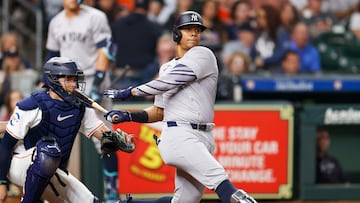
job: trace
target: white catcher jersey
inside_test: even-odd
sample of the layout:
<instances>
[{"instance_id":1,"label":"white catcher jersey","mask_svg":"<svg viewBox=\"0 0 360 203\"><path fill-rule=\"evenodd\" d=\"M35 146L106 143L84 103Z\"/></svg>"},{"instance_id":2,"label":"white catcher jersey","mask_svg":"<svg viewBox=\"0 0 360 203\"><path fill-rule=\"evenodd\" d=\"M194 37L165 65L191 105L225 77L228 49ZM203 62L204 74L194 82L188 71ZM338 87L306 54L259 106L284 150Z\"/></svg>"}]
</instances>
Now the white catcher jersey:
<instances>
[{"instance_id":1,"label":"white catcher jersey","mask_svg":"<svg viewBox=\"0 0 360 203\"><path fill-rule=\"evenodd\" d=\"M42 118L42 111L38 108L31 110L25 111L20 109L16 106L11 120L7 123L6 130L15 138L22 141L29 129L39 124ZM90 108L85 108L85 112L79 131L88 137L91 137L96 130L104 125L104 124L97 116L94 109ZM16 152L19 152L23 150L22 146L17 145ZM57 119L65 119L68 117L63 117L59 114Z\"/></svg>"},{"instance_id":2,"label":"white catcher jersey","mask_svg":"<svg viewBox=\"0 0 360 203\"><path fill-rule=\"evenodd\" d=\"M55 16L50 22L46 48L53 51L60 51L60 55L66 57L75 61L79 64L85 75L93 75L95 72L95 66L97 58L97 49L100 48L102 44L111 40L111 31L105 14L99 10L85 5L81 5L81 9L79 15L71 19L67 18L64 10Z\"/></svg>"},{"instance_id":3,"label":"white catcher jersey","mask_svg":"<svg viewBox=\"0 0 360 203\"><path fill-rule=\"evenodd\" d=\"M197 80L187 85L174 90L170 90L160 95L156 95L154 105L164 108L164 121L180 121L196 123L212 123L214 115L214 108L218 76L218 71L217 62L215 56L211 50L205 47L199 46L191 48L181 59L174 59L161 66L159 73L160 76L165 75L178 64L183 64L190 68L196 75Z\"/></svg>"}]
</instances>

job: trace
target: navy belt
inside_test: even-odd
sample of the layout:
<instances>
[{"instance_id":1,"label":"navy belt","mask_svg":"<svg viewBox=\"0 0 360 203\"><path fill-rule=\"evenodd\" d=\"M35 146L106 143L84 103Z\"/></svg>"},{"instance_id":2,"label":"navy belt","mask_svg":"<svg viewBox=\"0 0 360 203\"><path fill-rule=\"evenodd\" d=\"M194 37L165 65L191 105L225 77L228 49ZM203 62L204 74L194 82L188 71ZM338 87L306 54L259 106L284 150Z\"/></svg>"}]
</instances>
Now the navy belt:
<instances>
[{"instance_id":1,"label":"navy belt","mask_svg":"<svg viewBox=\"0 0 360 203\"><path fill-rule=\"evenodd\" d=\"M207 131L207 127L209 127L205 124L199 124L193 123L189 123L189 124L192 128L192 129L196 130ZM174 121L167 121L167 126L170 127L174 127L179 125Z\"/></svg>"}]
</instances>

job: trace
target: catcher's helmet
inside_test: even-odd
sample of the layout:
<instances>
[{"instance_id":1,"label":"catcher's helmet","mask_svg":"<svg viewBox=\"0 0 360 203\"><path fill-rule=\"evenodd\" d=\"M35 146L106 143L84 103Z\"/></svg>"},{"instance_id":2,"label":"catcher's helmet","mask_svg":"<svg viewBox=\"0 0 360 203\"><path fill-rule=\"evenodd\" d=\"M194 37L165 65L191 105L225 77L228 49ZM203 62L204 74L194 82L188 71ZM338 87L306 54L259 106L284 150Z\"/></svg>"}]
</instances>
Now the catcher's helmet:
<instances>
[{"instance_id":1,"label":"catcher's helmet","mask_svg":"<svg viewBox=\"0 0 360 203\"><path fill-rule=\"evenodd\" d=\"M59 78L71 76L70 77L77 77L77 88L83 90L85 85L83 71L79 67L77 63L67 58L63 57L53 57L46 62L44 66L44 76L45 86L51 89L59 95L63 99L68 102L73 103L73 104L77 102L76 96L71 93L66 91L60 83Z\"/></svg>"},{"instance_id":2,"label":"catcher's helmet","mask_svg":"<svg viewBox=\"0 0 360 203\"><path fill-rule=\"evenodd\" d=\"M180 31L178 30L182 27L188 25L197 25L200 27L201 31L203 31L207 28L203 25L203 22L201 16L201 15L194 11L187 11L180 14L175 21L173 28L173 40L177 43L179 43L181 39L182 36Z\"/></svg>"}]
</instances>

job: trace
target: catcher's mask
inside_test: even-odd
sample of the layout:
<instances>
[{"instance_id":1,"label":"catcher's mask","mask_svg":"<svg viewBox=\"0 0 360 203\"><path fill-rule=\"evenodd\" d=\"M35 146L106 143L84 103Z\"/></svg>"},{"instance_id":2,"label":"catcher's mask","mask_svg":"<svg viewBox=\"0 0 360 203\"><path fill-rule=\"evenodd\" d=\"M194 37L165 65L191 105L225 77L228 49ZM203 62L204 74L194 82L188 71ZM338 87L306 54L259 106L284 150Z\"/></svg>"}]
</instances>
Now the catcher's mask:
<instances>
[{"instance_id":1,"label":"catcher's mask","mask_svg":"<svg viewBox=\"0 0 360 203\"><path fill-rule=\"evenodd\" d=\"M59 81L59 78L74 77L76 78L76 87L82 91L85 89L84 75L83 72L79 67L77 63L67 58L63 57L53 57L46 62L44 66L44 73L45 87L52 89L58 95L65 101L73 104L77 102L77 99L75 95L63 88Z\"/></svg>"}]
</instances>

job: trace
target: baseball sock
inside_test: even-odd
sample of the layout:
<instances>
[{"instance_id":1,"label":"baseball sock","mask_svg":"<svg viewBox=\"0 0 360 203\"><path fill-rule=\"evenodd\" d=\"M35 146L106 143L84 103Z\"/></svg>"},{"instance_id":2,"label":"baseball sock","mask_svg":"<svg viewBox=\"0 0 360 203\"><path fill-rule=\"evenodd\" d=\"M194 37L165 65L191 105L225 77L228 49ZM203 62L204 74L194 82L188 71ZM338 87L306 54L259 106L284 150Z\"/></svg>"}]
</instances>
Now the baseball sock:
<instances>
[{"instance_id":1,"label":"baseball sock","mask_svg":"<svg viewBox=\"0 0 360 203\"><path fill-rule=\"evenodd\" d=\"M104 167L103 171L104 177L104 185L105 193L104 195L106 200L117 200L119 199L118 188L118 173L117 169L118 169L117 155L116 154L112 154L109 156L105 156L103 157Z\"/></svg>"},{"instance_id":2,"label":"baseball sock","mask_svg":"<svg viewBox=\"0 0 360 203\"><path fill-rule=\"evenodd\" d=\"M231 203L231 197L233 193L237 191L237 190L234 186L229 180L225 180L217 187L215 191L219 197L222 202L225 203Z\"/></svg>"}]
</instances>

